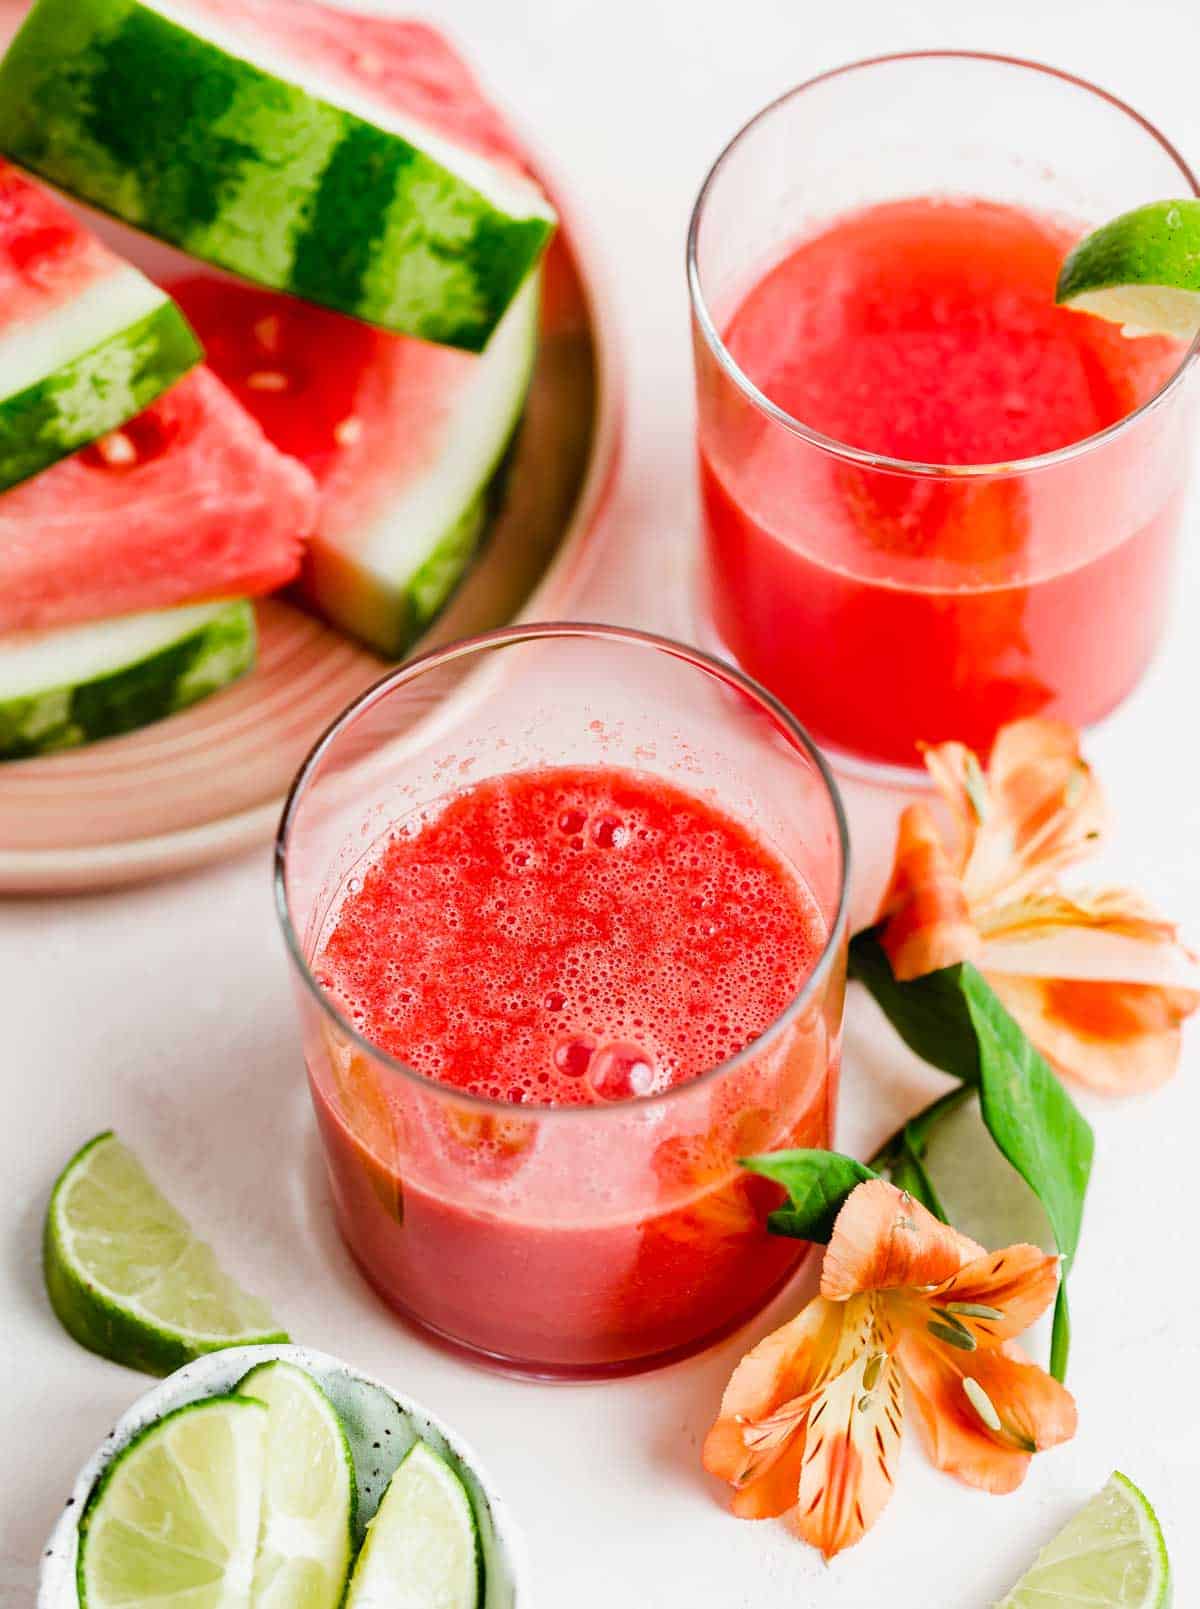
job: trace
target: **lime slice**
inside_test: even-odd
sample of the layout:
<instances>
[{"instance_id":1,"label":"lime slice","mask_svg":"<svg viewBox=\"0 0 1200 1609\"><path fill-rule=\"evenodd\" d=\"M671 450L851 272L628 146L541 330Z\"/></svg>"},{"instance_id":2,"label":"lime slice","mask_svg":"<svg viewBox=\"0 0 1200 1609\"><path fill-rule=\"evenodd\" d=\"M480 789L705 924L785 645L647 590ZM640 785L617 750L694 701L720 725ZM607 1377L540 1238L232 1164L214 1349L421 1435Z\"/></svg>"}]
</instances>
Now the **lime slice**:
<instances>
[{"instance_id":1,"label":"lime slice","mask_svg":"<svg viewBox=\"0 0 1200 1609\"><path fill-rule=\"evenodd\" d=\"M1123 325L1128 334L1158 333L1190 341L1200 330L1200 199L1155 202L1122 215L1085 237L1071 252L1060 271L1056 292L1057 302Z\"/></svg>"},{"instance_id":2,"label":"lime slice","mask_svg":"<svg viewBox=\"0 0 1200 1609\"><path fill-rule=\"evenodd\" d=\"M283 1361L259 1365L242 1379L236 1390L266 1404L268 1410L267 1453L262 1515L252 1597L253 1609L336 1609L343 1597L351 1560L356 1490L352 1455L337 1412L316 1382L304 1371Z\"/></svg>"},{"instance_id":3,"label":"lime slice","mask_svg":"<svg viewBox=\"0 0 1200 1609\"><path fill-rule=\"evenodd\" d=\"M268 1413L262 1404L232 1394L189 1404L149 1426L130 1442L108 1467L91 1494L80 1523L77 1577L80 1604L86 1609L248 1609L262 1497Z\"/></svg>"},{"instance_id":4,"label":"lime slice","mask_svg":"<svg viewBox=\"0 0 1200 1609\"><path fill-rule=\"evenodd\" d=\"M1166 1609L1171 1600L1169 1560L1162 1532L1153 1509L1141 1491L1124 1475L1116 1471L1102 1490L1042 1549L1033 1565L996 1609L1061 1609L1065 1606L1087 1605L1102 1609Z\"/></svg>"},{"instance_id":5,"label":"lime slice","mask_svg":"<svg viewBox=\"0 0 1200 1609\"><path fill-rule=\"evenodd\" d=\"M480 1551L474 1514L466 1491L455 1471L426 1444L418 1440L397 1469L372 1520L350 1582L345 1609L476 1609L482 1600Z\"/></svg>"},{"instance_id":6,"label":"lime slice","mask_svg":"<svg viewBox=\"0 0 1200 1609\"><path fill-rule=\"evenodd\" d=\"M230 1346L287 1340L262 1302L242 1291L219 1267L211 1249L195 1237L186 1221L159 1192L134 1156L109 1132L92 1139L67 1165L54 1187L46 1215L43 1246L45 1283L53 1309L69 1333L84 1346L125 1365L156 1375L167 1374L202 1354Z\"/></svg>"}]
</instances>

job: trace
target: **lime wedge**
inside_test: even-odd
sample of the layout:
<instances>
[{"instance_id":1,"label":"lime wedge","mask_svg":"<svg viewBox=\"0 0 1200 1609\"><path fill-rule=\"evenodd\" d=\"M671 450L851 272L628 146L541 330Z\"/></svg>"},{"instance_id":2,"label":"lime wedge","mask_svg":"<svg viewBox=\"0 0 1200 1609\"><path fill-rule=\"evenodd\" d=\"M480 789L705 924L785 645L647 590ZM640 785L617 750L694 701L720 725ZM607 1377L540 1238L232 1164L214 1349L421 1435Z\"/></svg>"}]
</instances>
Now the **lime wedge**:
<instances>
[{"instance_id":1,"label":"lime wedge","mask_svg":"<svg viewBox=\"0 0 1200 1609\"><path fill-rule=\"evenodd\" d=\"M1200 330L1200 199L1155 202L1122 215L1085 237L1068 256L1060 272L1056 292L1056 302L1122 324L1128 334L1158 333L1190 341Z\"/></svg>"},{"instance_id":2,"label":"lime wedge","mask_svg":"<svg viewBox=\"0 0 1200 1609\"><path fill-rule=\"evenodd\" d=\"M230 1346L287 1340L262 1302L242 1291L219 1267L211 1249L195 1237L186 1221L159 1192L134 1156L109 1132L90 1141L69 1163L57 1181L48 1206L43 1239L44 1278L51 1305L68 1332L83 1345L122 1364L156 1375L165 1375L202 1354Z\"/></svg>"},{"instance_id":3,"label":"lime wedge","mask_svg":"<svg viewBox=\"0 0 1200 1609\"><path fill-rule=\"evenodd\" d=\"M350 1582L345 1609L476 1609L482 1600L480 1551L474 1514L466 1491L456 1472L425 1443L418 1440L395 1471L368 1531Z\"/></svg>"},{"instance_id":4,"label":"lime wedge","mask_svg":"<svg viewBox=\"0 0 1200 1609\"><path fill-rule=\"evenodd\" d=\"M80 1604L86 1609L248 1609L262 1497L268 1413L263 1404L229 1394L188 1405L150 1425L129 1443L107 1468L91 1494L80 1523L77 1580Z\"/></svg>"},{"instance_id":5,"label":"lime wedge","mask_svg":"<svg viewBox=\"0 0 1200 1609\"><path fill-rule=\"evenodd\" d=\"M262 1514L252 1596L253 1609L337 1609L344 1595L351 1560L356 1490L352 1456L339 1417L323 1391L305 1371L283 1361L260 1365L240 1380L237 1391L265 1403L268 1409L267 1452Z\"/></svg>"},{"instance_id":6,"label":"lime wedge","mask_svg":"<svg viewBox=\"0 0 1200 1609\"><path fill-rule=\"evenodd\" d=\"M1166 1609L1171 1600L1170 1570L1166 1546L1156 1515L1142 1492L1124 1475L1116 1471L1102 1490L1042 1549L1033 1565L996 1609L1063 1609L1067 1606L1088 1605L1100 1609Z\"/></svg>"}]
</instances>

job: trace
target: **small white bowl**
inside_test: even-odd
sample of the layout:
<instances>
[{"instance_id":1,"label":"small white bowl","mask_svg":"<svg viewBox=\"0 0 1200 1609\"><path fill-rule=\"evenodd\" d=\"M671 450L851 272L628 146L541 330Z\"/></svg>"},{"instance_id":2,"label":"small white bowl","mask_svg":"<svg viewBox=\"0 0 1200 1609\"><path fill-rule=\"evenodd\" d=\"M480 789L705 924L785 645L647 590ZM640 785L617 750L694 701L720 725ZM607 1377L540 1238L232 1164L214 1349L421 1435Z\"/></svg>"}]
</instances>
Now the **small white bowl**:
<instances>
[{"instance_id":1,"label":"small white bowl","mask_svg":"<svg viewBox=\"0 0 1200 1609\"><path fill-rule=\"evenodd\" d=\"M530 1571L524 1539L473 1451L457 1434L419 1404L331 1356L288 1344L227 1349L201 1358L167 1377L132 1405L80 1473L68 1502L49 1540L41 1562L37 1609L78 1609L76 1574L79 1519L93 1486L107 1464L142 1428L183 1405L231 1390L250 1369L263 1362L282 1359L307 1370L327 1393L342 1419L355 1460L359 1494L358 1517L359 1537L375 1510L391 1475L412 1442L419 1437L450 1458L467 1485L478 1521L486 1575L483 1609L532 1609Z\"/></svg>"}]
</instances>

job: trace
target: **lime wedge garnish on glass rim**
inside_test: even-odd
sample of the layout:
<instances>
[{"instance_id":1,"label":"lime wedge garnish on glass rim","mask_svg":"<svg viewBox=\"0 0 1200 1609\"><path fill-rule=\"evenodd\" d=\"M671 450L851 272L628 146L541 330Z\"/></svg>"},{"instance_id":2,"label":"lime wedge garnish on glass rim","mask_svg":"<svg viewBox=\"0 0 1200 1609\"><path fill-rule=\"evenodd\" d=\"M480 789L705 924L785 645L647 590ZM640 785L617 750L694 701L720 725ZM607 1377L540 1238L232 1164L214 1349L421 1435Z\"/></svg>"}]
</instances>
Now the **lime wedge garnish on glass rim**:
<instances>
[{"instance_id":1,"label":"lime wedge garnish on glass rim","mask_svg":"<svg viewBox=\"0 0 1200 1609\"><path fill-rule=\"evenodd\" d=\"M69 1333L84 1346L124 1365L163 1376L202 1354L230 1346L287 1341L264 1303L241 1290L219 1267L211 1248L196 1238L183 1216L163 1197L134 1156L109 1132L90 1141L67 1165L54 1187L46 1216L43 1246L46 1289L55 1312Z\"/></svg>"},{"instance_id":2,"label":"lime wedge garnish on glass rim","mask_svg":"<svg viewBox=\"0 0 1200 1609\"><path fill-rule=\"evenodd\" d=\"M191 1404L149 1425L114 1458L94 1488L80 1522L77 1582L82 1609L176 1609L184 1604L207 1609L246 1609L255 1559L263 1484L268 1412L260 1402L229 1394Z\"/></svg>"},{"instance_id":3,"label":"lime wedge garnish on glass rim","mask_svg":"<svg viewBox=\"0 0 1200 1609\"><path fill-rule=\"evenodd\" d=\"M1152 203L1123 214L1085 237L1069 254L1060 272L1056 292L1056 302L1119 323L1131 334L1158 333L1189 341L1200 331L1200 199L1185 199Z\"/></svg>"},{"instance_id":4,"label":"lime wedge garnish on glass rim","mask_svg":"<svg viewBox=\"0 0 1200 1609\"><path fill-rule=\"evenodd\" d=\"M1053 1609L1060 1605L1093 1605L1113 1609L1166 1609L1171 1601L1170 1569L1164 1538L1151 1505L1139 1489L1124 1475L1115 1471L1105 1487L1042 1549L1033 1565L996 1609Z\"/></svg>"},{"instance_id":5,"label":"lime wedge garnish on glass rim","mask_svg":"<svg viewBox=\"0 0 1200 1609\"><path fill-rule=\"evenodd\" d=\"M481 1559L476 1519L463 1483L449 1465L425 1443L418 1440L395 1471L368 1530L350 1582L344 1609L379 1609L383 1604L399 1609L476 1609L481 1601Z\"/></svg>"},{"instance_id":6,"label":"lime wedge garnish on glass rim","mask_svg":"<svg viewBox=\"0 0 1200 1609\"><path fill-rule=\"evenodd\" d=\"M357 1487L351 1451L338 1414L316 1381L303 1370L280 1360L255 1367L238 1383L237 1392L267 1404L268 1414L266 1468L259 1539L252 1598L253 1609L337 1609L343 1599L351 1559Z\"/></svg>"}]
</instances>

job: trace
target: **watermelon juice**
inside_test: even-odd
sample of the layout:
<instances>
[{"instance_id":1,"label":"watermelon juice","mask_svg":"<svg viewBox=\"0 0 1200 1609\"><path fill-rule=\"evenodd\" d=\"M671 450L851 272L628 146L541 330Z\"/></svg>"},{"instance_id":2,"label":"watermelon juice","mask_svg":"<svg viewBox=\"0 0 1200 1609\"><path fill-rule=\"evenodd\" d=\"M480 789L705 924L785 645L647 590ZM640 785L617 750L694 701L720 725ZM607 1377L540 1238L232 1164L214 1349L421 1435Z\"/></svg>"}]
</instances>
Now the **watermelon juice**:
<instances>
[{"instance_id":1,"label":"watermelon juice","mask_svg":"<svg viewBox=\"0 0 1200 1609\"><path fill-rule=\"evenodd\" d=\"M1161 134L1108 93L1041 64L973 52L931 51L877 57L833 70L791 90L748 122L717 158L694 208L687 252L697 372L705 624L733 660L772 689L824 744L873 767L919 768L918 743L960 739L985 752L1002 723L1037 712L1083 725L1108 713L1136 684L1159 639L1192 449L1191 351L1054 305L1062 259L1085 230L1154 196L1200 194L1195 178Z\"/></svg>"},{"instance_id":2,"label":"watermelon juice","mask_svg":"<svg viewBox=\"0 0 1200 1609\"><path fill-rule=\"evenodd\" d=\"M1179 484L1137 486L1138 471L1154 464L1156 445L1117 444L1091 461L1088 484L1073 470L960 476L961 467L1011 464L1058 452L1108 429L1146 403L1176 371L1184 349L1164 337L1129 338L1113 325L1053 305L1056 272L1078 233L1019 208L984 201L920 197L850 213L799 244L755 283L723 328L724 347L743 374L786 415L832 441L897 463L945 467L942 473L907 473L811 448L769 422L733 435L710 413L700 440L711 614L726 648L798 712L820 739L871 760L911 765L919 742L958 738L985 753L1003 723L1038 711L1086 724L1108 712L1137 682L1159 637L1180 507ZM702 387L723 384L701 355ZM1092 522L1092 539L1081 551L1080 526Z\"/></svg>"},{"instance_id":3,"label":"watermelon juice","mask_svg":"<svg viewBox=\"0 0 1200 1609\"><path fill-rule=\"evenodd\" d=\"M708 787L604 757L598 762L536 765L462 782L458 772L352 854L309 929L308 1056L311 1087L340 1228L363 1272L388 1303L439 1336L515 1370L542 1375L601 1375L640 1367L691 1351L751 1315L794 1270L805 1247L766 1233L765 1217L782 1199L777 1187L740 1169L738 1158L762 1150L831 1144L840 1030L843 918L827 887L753 822L728 811ZM812 844L819 861L841 853L828 841ZM797 787L797 819L810 814Z\"/></svg>"}]
</instances>

